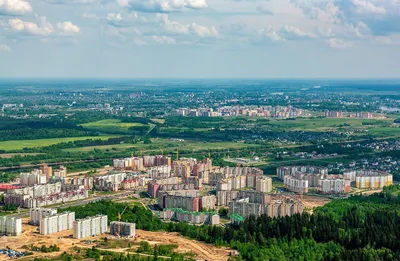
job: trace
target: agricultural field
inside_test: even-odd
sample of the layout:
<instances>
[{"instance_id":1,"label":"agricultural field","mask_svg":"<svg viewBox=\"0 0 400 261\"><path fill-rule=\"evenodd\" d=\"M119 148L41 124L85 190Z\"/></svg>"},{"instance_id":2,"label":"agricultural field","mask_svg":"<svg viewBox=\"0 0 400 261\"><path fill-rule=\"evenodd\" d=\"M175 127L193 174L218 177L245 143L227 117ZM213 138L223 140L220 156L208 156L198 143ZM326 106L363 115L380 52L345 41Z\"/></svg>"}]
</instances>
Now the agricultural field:
<instances>
[{"instance_id":1,"label":"agricultural field","mask_svg":"<svg viewBox=\"0 0 400 261\"><path fill-rule=\"evenodd\" d=\"M161 148L166 152L171 152L177 149L182 150L191 150L195 151L204 150L215 150L234 149L238 149L245 148L253 146L258 146L260 145L247 144L240 142L210 142L188 141L182 141L166 139L161 139L157 138L155 139L151 139L151 144L138 143L136 144L127 143L121 144L98 146L93 146L77 148L66 149L63 151L72 152L86 152L91 151L95 149L106 150L123 150L135 148L136 149L143 150L144 153L148 151L160 151Z\"/></svg>"},{"instance_id":2,"label":"agricultural field","mask_svg":"<svg viewBox=\"0 0 400 261\"><path fill-rule=\"evenodd\" d=\"M104 133L116 133L127 134L131 134L135 131L131 128L138 127L148 127L149 125L144 124L140 123L122 122L121 120L115 119L107 119L105 120L101 120L99 121L82 124L81 126L89 130L96 131Z\"/></svg>"},{"instance_id":3,"label":"agricultural field","mask_svg":"<svg viewBox=\"0 0 400 261\"><path fill-rule=\"evenodd\" d=\"M79 140L96 139L107 140L110 138L114 138L119 136L111 135L106 135L104 136L90 136L80 137L58 138L47 139L25 140L12 140L8 141L0 142L0 150L8 151L21 150L25 148L33 148L44 147L48 146L65 142L71 142Z\"/></svg>"},{"instance_id":4,"label":"agricultural field","mask_svg":"<svg viewBox=\"0 0 400 261\"><path fill-rule=\"evenodd\" d=\"M269 122L265 123L266 126L280 128L284 128L287 130L316 131L322 131L335 129L343 127L362 127L374 129L379 127L381 122L382 123L390 124L394 121L391 119L381 119L377 120L371 119L358 119L336 118L315 118L311 119L307 119L285 120L272 120ZM363 125L363 123L368 123L372 124L376 123L378 125Z\"/></svg>"}]
</instances>

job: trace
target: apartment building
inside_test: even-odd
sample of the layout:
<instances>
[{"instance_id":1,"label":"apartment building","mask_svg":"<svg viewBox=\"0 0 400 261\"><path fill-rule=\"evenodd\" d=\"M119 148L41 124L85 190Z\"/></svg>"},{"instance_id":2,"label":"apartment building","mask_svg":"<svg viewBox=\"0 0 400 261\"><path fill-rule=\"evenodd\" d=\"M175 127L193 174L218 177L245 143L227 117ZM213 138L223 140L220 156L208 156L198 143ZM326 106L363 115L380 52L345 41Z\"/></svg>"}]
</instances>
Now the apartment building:
<instances>
[{"instance_id":1,"label":"apartment building","mask_svg":"<svg viewBox=\"0 0 400 261\"><path fill-rule=\"evenodd\" d=\"M199 212L187 211L180 208L173 208L171 209L164 209L162 214L162 218L165 220L173 220L181 222L187 222L193 224L205 224L205 223L213 225L219 225L220 221L220 217L214 212Z\"/></svg>"},{"instance_id":2,"label":"apartment building","mask_svg":"<svg viewBox=\"0 0 400 261\"><path fill-rule=\"evenodd\" d=\"M54 170L54 175L55 177L66 178L67 176L67 168L65 166L61 165L58 170Z\"/></svg>"},{"instance_id":3,"label":"apartment building","mask_svg":"<svg viewBox=\"0 0 400 261\"><path fill-rule=\"evenodd\" d=\"M43 170L36 169L34 170L33 170L29 173L20 173L20 184L23 186L31 186L35 185L46 184L48 180L47 181L47 176L41 171Z\"/></svg>"},{"instance_id":4,"label":"apartment building","mask_svg":"<svg viewBox=\"0 0 400 261\"><path fill-rule=\"evenodd\" d=\"M40 224L39 228L40 234L44 235L48 235L66 230L69 230L73 228L73 223L75 220L75 213L73 212L66 212L64 213L56 214L49 216L42 217L40 220Z\"/></svg>"},{"instance_id":5,"label":"apartment building","mask_svg":"<svg viewBox=\"0 0 400 261\"><path fill-rule=\"evenodd\" d=\"M135 223L121 222L115 221L110 223L110 234L117 236L134 238L136 234L136 225Z\"/></svg>"},{"instance_id":6,"label":"apartment building","mask_svg":"<svg viewBox=\"0 0 400 261\"><path fill-rule=\"evenodd\" d=\"M0 233L1 235L12 236L19 236L22 232L22 219L18 217L7 216L4 216L0 217Z\"/></svg>"},{"instance_id":7,"label":"apartment building","mask_svg":"<svg viewBox=\"0 0 400 261\"><path fill-rule=\"evenodd\" d=\"M310 166L283 166L277 168L277 175L279 179L284 180L284 176L288 175L293 176L297 173L301 173L309 175L307 177L308 181L309 179L309 184L311 187L319 185L318 184L318 180L317 176L320 175L324 175L328 174L328 168L324 167Z\"/></svg>"},{"instance_id":8,"label":"apartment building","mask_svg":"<svg viewBox=\"0 0 400 261\"><path fill-rule=\"evenodd\" d=\"M294 176L290 176L288 175L284 176L284 184L285 188L291 191L298 193L307 193L308 191L309 185L309 181L305 176L307 175L299 173L298 173Z\"/></svg>"},{"instance_id":9,"label":"apartment building","mask_svg":"<svg viewBox=\"0 0 400 261\"><path fill-rule=\"evenodd\" d=\"M57 214L57 209L47 208L31 208L29 212L30 216L30 222L28 222L32 225L39 225L42 218L50 216Z\"/></svg>"},{"instance_id":10,"label":"apartment building","mask_svg":"<svg viewBox=\"0 0 400 261\"><path fill-rule=\"evenodd\" d=\"M330 118L342 118L343 116L343 115L342 111L325 111L325 117Z\"/></svg>"},{"instance_id":11,"label":"apartment building","mask_svg":"<svg viewBox=\"0 0 400 261\"><path fill-rule=\"evenodd\" d=\"M345 179L343 175L328 175L326 176L321 178L319 182L319 186L318 187L321 193L326 194L338 194L349 193L351 190L351 182L349 179Z\"/></svg>"},{"instance_id":12,"label":"apartment building","mask_svg":"<svg viewBox=\"0 0 400 261\"><path fill-rule=\"evenodd\" d=\"M97 215L99 216L88 217L84 219L75 220L73 223L73 238L78 239L89 237L106 233L108 229L107 223L109 218L105 215Z\"/></svg>"},{"instance_id":13,"label":"apartment building","mask_svg":"<svg viewBox=\"0 0 400 261\"><path fill-rule=\"evenodd\" d=\"M185 210L198 212L203 209L214 209L216 204L216 198L214 195L208 196L200 196L199 191L195 190L193 191L171 191L163 193L158 196L158 205L163 208L181 208Z\"/></svg>"},{"instance_id":14,"label":"apartment building","mask_svg":"<svg viewBox=\"0 0 400 261\"><path fill-rule=\"evenodd\" d=\"M53 184L36 185L28 187L8 190L3 196L4 202L6 205L11 204L19 206L23 208L33 208L65 202L84 199L88 197L88 191L82 187L66 184L62 184L58 182Z\"/></svg>"},{"instance_id":15,"label":"apartment building","mask_svg":"<svg viewBox=\"0 0 400 261\"><path fill-rule=\"evenodd\" d=\"M275 217L290 216L297 213L301 214L304 209L303 203L295 198L277 195L271 195L263 202L259 201L257 202L250 198L238 198L229 203L229 215L237 215L246 218L252 215L259 216L265 214L272 218Z\"/></svg>"}]
</instances>

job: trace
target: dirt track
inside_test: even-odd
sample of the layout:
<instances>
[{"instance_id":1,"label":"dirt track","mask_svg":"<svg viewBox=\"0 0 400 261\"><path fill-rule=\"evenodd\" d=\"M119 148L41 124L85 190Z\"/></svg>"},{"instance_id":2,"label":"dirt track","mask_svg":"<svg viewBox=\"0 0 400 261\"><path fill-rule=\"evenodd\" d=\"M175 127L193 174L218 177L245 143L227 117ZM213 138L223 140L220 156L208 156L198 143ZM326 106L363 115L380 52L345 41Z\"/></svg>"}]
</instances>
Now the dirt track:
<instances>
[{"instance_id":1,"label":"dirt track","mask_svg":"<svg viewBox=\"0 0 400 261\"><path fill-rule=\"evenodd\" d=\"M60 248L60 252L46 253L35 252L34 255L26 258L20 258L23 260L32 260L36 257L54 257L60 255L63 251L70 252L74 246L85 248L94 246L85 243L85 240L73 239L71 230L61 232L50 235L41 235L36 232L38 227L27 225L28 219L23 219L23 233L17 237L0 237L0 248L4 248L8 247L14 250L23 251L28 251L24 247L32 244L39 247L43 245L49 246L55 244ZM151 245L158 244L177 244L178 248L177 251L181 253L193 252L198 260L221 261L228 261L230 249L220 248L200 242L184 238L177 233L155 232L150 232L137 229L136 234L140 236L136 241L148 241ZM113 237L109 235L101 235L91 238L87 238L92 241L102 238L106 236ZM5 255L0 255L0 260L11 260Z\"/></svg>"},{"instance_id":2,"label":"dirt track","mask_svg":"<svg viewBox=\"0 0 400 261\"><path fill-rule=\"evenodd\" d=\"M218 261L224 261L228 260L230 251L225 248L219 248L214 246L199 242L184 238L177 233L150 232L141 230L137 230L137 234L140 235L139 240L143 240L147 241L151 244L178 244L178 252L184 253L188 252L192 252L197 255L197 259L201 260Z\"/></svg>"}]
</instances>

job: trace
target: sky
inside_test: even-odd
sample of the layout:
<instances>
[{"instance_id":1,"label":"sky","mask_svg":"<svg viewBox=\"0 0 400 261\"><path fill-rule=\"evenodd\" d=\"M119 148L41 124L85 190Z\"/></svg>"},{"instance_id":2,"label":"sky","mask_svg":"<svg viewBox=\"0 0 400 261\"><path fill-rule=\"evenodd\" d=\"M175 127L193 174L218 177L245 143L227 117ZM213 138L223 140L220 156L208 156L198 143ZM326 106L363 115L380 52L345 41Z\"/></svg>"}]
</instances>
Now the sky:
<instances>
[{"instance_id":1,"label":"sky","mask_svg":"<svg viewBox=\"0 0 400 261\"><path fill-rule=\"evenodd\" d=\"M400 78L400 0L0 0L0 78Z\"/></svg>"}]
</instances>

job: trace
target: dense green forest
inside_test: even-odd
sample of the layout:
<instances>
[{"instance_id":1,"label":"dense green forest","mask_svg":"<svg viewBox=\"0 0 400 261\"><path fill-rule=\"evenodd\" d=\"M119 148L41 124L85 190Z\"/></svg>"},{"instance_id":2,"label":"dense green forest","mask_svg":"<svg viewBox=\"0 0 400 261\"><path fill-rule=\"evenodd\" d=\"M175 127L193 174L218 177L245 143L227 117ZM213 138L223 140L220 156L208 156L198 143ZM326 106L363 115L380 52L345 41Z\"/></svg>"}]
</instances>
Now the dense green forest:
<instances>
[{"instance_id":1,"label":"dense green forest","mask_svg":"<svg viewBox=\"0 0 400 261\"><path fill-rule=\"evenodd\" d=\"M264 215L260 217L251 216L242 223L231 224L225 227L209 226L194 226L184 223L164 223L152 215L150 211L138 206L130 207L123 216L122 220L130 222L136 222L139 229L154 230L176 231L187 237L213 244L227 246L237 249L240 253L238 260L338 260L400 260L400 197L396 194L400 190L400 186L385 188L384 192L367 197L359 196L354 196L347 199L336 200L323 207L315 209L313 216L306 213L289 217L273 218ZM109 221L115 220L117 213L123 209L125 205L106 201L102 201L79 207L73 207L65 210L75 211L78 218L101 213L109 215Z\"/></svg>"}]
</instances>

